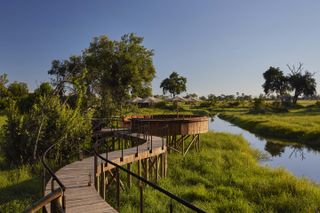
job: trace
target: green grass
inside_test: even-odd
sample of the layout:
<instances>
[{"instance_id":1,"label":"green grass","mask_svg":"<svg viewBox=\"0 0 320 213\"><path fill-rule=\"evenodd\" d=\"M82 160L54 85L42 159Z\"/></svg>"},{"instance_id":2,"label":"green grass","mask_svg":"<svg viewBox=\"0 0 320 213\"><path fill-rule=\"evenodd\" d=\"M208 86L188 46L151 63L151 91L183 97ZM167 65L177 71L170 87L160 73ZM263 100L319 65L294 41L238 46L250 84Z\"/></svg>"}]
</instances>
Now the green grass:
<instances>
[{"instance_id":1,"label":"green grass","mask_svg":"<svg viewBox=\"0 0 320 213\"><path fill-rule=\"evenodd\" d=\"M264 136L275 137L290 140L297 142L304 143L315 146L320 145L320 112L313 112L299 111L297 110L292 112L286 113L264 114L257 114L235 113L225 113L221 114L221 117L241 127Z\"/></svg>"},{"instance_id":2,"label":"green grass","mask_svg":"<svg viewBox=\"0 0 320 213\"><path fill-rule=\"evenodd\" d=\"M242 137L224 133L210 133L201 136L201 152L192 151L183 158L181 154L175 153L169 155L168 160L169 164L168 166L169 172L168 177L159 181L159 183L162 187L192 203L208 212L313 212L320 207L320 187L306 179L299 179L283 169L273 169L259 165L258 160L261 154L250 148L248 144ZM145 208L150 212L168 212L169 199L148 187L144 190L145 200ZM135 186L121 194L121 212L138 212L139 198L138 190ZM176 212L189 212L175 202L174 202ZM114 196L114 192L110 191L107 201Z\"/></svg>"},{"instance_id":3,"label":"green grass","mask_svg":"<svg viewBox=\"0 0 320 213\"><path fill-rule=\"evenodd\" d=\"M40 198L41 186L41 182L39 177L33 172L29 166L23 166L20 168L8 168L5 163L4 154L0 152L0 206L0 212L21 212L36 200ZM4 116L0 116L0 128L5 123L6 117ZM3 139L0 133L0 144Z\"/></svg>"},{"instance_id":4,"label":"green grass","mask_svg":"<svg viewBox=\"0 0 320 213\"><path fill-rule=\"evenodd\" d=\"M41 187L41 183L40 178L35 175L27 165L23 167L19 168L0 171L0 212L20 212L22 211L36 200L40 198Z\"/></svg>"}]
</instances>

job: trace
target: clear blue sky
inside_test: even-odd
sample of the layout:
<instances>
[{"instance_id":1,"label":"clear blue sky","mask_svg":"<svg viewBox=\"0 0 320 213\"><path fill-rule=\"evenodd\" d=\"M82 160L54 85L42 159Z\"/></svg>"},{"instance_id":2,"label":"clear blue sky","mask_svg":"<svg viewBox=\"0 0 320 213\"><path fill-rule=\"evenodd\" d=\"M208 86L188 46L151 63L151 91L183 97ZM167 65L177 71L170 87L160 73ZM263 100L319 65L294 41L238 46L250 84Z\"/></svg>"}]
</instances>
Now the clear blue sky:
<instances>
[{"instance_id":1,"label":"clear blue sky","mask_svg":"<svg viewBox=\"0 0 320 213\"><path fill-rule=\"evenodd\" d=\"M53 59L64 59L73 54L80 54L82 50L88 46L93 37L105 34L114 39L119 39L122 34L133 32L145 38L144 45L149 48L155 50L154 62L158 76L153 81L154 93L160 94L159 83L174 70L188 78L187 88L189 93L195 92L202 95L206 95L210 93L219 94L233 94L237 92L256 95L262 93L261 84L263 83L262 74L270 65L278 66L287 71L286 64L304 63L306 69L312 72L316 72L317 83L320 84L319 70L320 72L320 1L314 0L271 0L267 1L247 0L222 0L218 1L210 0L169 0L149 1L129 0L125 1L117 0L69 0L65 1L21 0L0 1L0 73L7 72L10 81L25 81L32 90L42 82L49 79L47 72Z\"/></svg>"}]
</instances>

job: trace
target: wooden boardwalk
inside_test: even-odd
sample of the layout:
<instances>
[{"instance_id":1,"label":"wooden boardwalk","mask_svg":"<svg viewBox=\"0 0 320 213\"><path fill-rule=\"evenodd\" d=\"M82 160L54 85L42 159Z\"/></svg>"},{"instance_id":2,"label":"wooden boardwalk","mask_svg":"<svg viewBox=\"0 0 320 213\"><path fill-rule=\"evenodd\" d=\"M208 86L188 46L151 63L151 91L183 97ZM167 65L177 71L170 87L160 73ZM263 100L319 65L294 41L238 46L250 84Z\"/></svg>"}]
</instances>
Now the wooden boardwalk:
<instances>
[{"instance_id":1,"label":"wooden boardwalk","mask_svg":"<svg viewBox=\"0 0 320 213\"><path fill-rule=\"evenodd\" d=\"M91 213L100 212L118 212L100 197L94 186L94 157L88 157L81 161L77 161L67 165L57 171L56 175L66 187L65 195L66 201L66 212L76 213L93 212ZM153 136L152 141L152 152L150 152L151 144L150 142L146 142L138 146L138 155L136 155L137 151L136 147L123 150L123 160L120 159L122 155L121 150L110 152L108 154L108 159L120 165L122 165L155 156L166 152L166 145L163 143L162 138ZM46 194L51 193L51 185L49 181L46 187ZM108 167L104 167L104 171L112 169L110 163ZM46 209L50 212L50 205L46 205ZM134 137L142 137L136 134L130 134ZM91 182L91 186L88 185L89 181ZM97 170L101 172L101 169Z\"/></svg>"}]
</instances>

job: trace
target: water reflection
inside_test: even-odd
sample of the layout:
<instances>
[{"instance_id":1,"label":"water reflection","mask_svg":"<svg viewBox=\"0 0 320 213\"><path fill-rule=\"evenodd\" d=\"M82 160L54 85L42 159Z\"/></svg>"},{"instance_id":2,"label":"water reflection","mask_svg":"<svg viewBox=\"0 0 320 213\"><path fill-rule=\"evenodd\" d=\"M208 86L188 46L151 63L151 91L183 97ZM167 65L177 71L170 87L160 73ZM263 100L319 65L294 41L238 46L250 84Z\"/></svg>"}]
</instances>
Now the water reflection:
<instances>
[{"instance_id":1,"label":"water reflection","mask_svg":"<svg viewBox=\"0 0 320 213\"><path fill-rule=\"evenodd\" d=\"M289 154L289 158L292 158L293 155L295 158L301 158L301 160L302 160L306 159L303 148L302 147L296 148L297 147L293 148L293 149L290 155Z\"/></svg>"},{"instance_id":2,"label":"water reflection","mask_svg":"<svg viewBox=\"0 0 320 213\"><path fill-rule=\"evenodd\" d=\"M241 135L249 142L251 146L261 151L269 153L269 160L259 162L264 165L268 165L274 167L284 167L298 176L305 176L315 181L320 182L320 169L318 166L318 162L320 162L320 156L319 147L309 147L299 144L291 142L268 139L251 133L241 128L223 120L217 117L215 117L210 119L209 127L211 130L218 131L228 132Z\"/></svg>"},{"instance_id":3,"label":"water reflection","mask_svg":"<svg viewBox=\"0 0 320 213\"><path fill-rule=\"evenodd\" d=\"M274 143L270 141L267 141L265 145L265 146L264 150L271 154L271 156L277 156L281 157L281 154L284 153L285 149L285 145L277 143Z\"/></svg>"}]
</instances>

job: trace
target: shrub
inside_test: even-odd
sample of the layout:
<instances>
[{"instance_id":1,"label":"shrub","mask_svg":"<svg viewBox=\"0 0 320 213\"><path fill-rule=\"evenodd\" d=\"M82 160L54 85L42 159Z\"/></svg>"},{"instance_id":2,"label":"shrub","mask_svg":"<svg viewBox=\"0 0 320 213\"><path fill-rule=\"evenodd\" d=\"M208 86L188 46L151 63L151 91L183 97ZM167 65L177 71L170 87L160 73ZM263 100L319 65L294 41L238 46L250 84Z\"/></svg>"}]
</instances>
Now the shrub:
<instances>
[{"instance_id":1,"label":"shrub","mask_svg":"<svg viewBox=\"0 0 320 213\"><path fill-rule=\"evenodd\" d=\"M54 143L60 143L60 152L56 155L68 155L74 152L74 148L89 142L90 138L91 124L90 125L91 113L82 116L78 110L73 110L65 104L60 103L59 97L53 97L51 98L40 98L40 101L32 106L29 112L21 112L15 101L12 101L8 109L8 114L7 123L5 126L5 140L3 146L7 161L16 165L32 163L36 160L35 157L42 155L45 150Z\"/></svg>"},{"instance_id":2,"label":"shrub","mask_svg":"<svg viewBox=\"0 0 320 213\"><path fill-rule=\"evenodd\" d=\"M253 106L250 110L249 112L252 113L266 113L267 111L267 107L264 99L260 98L255 98L254 101Z\"/></svg>"}]
</instances>

